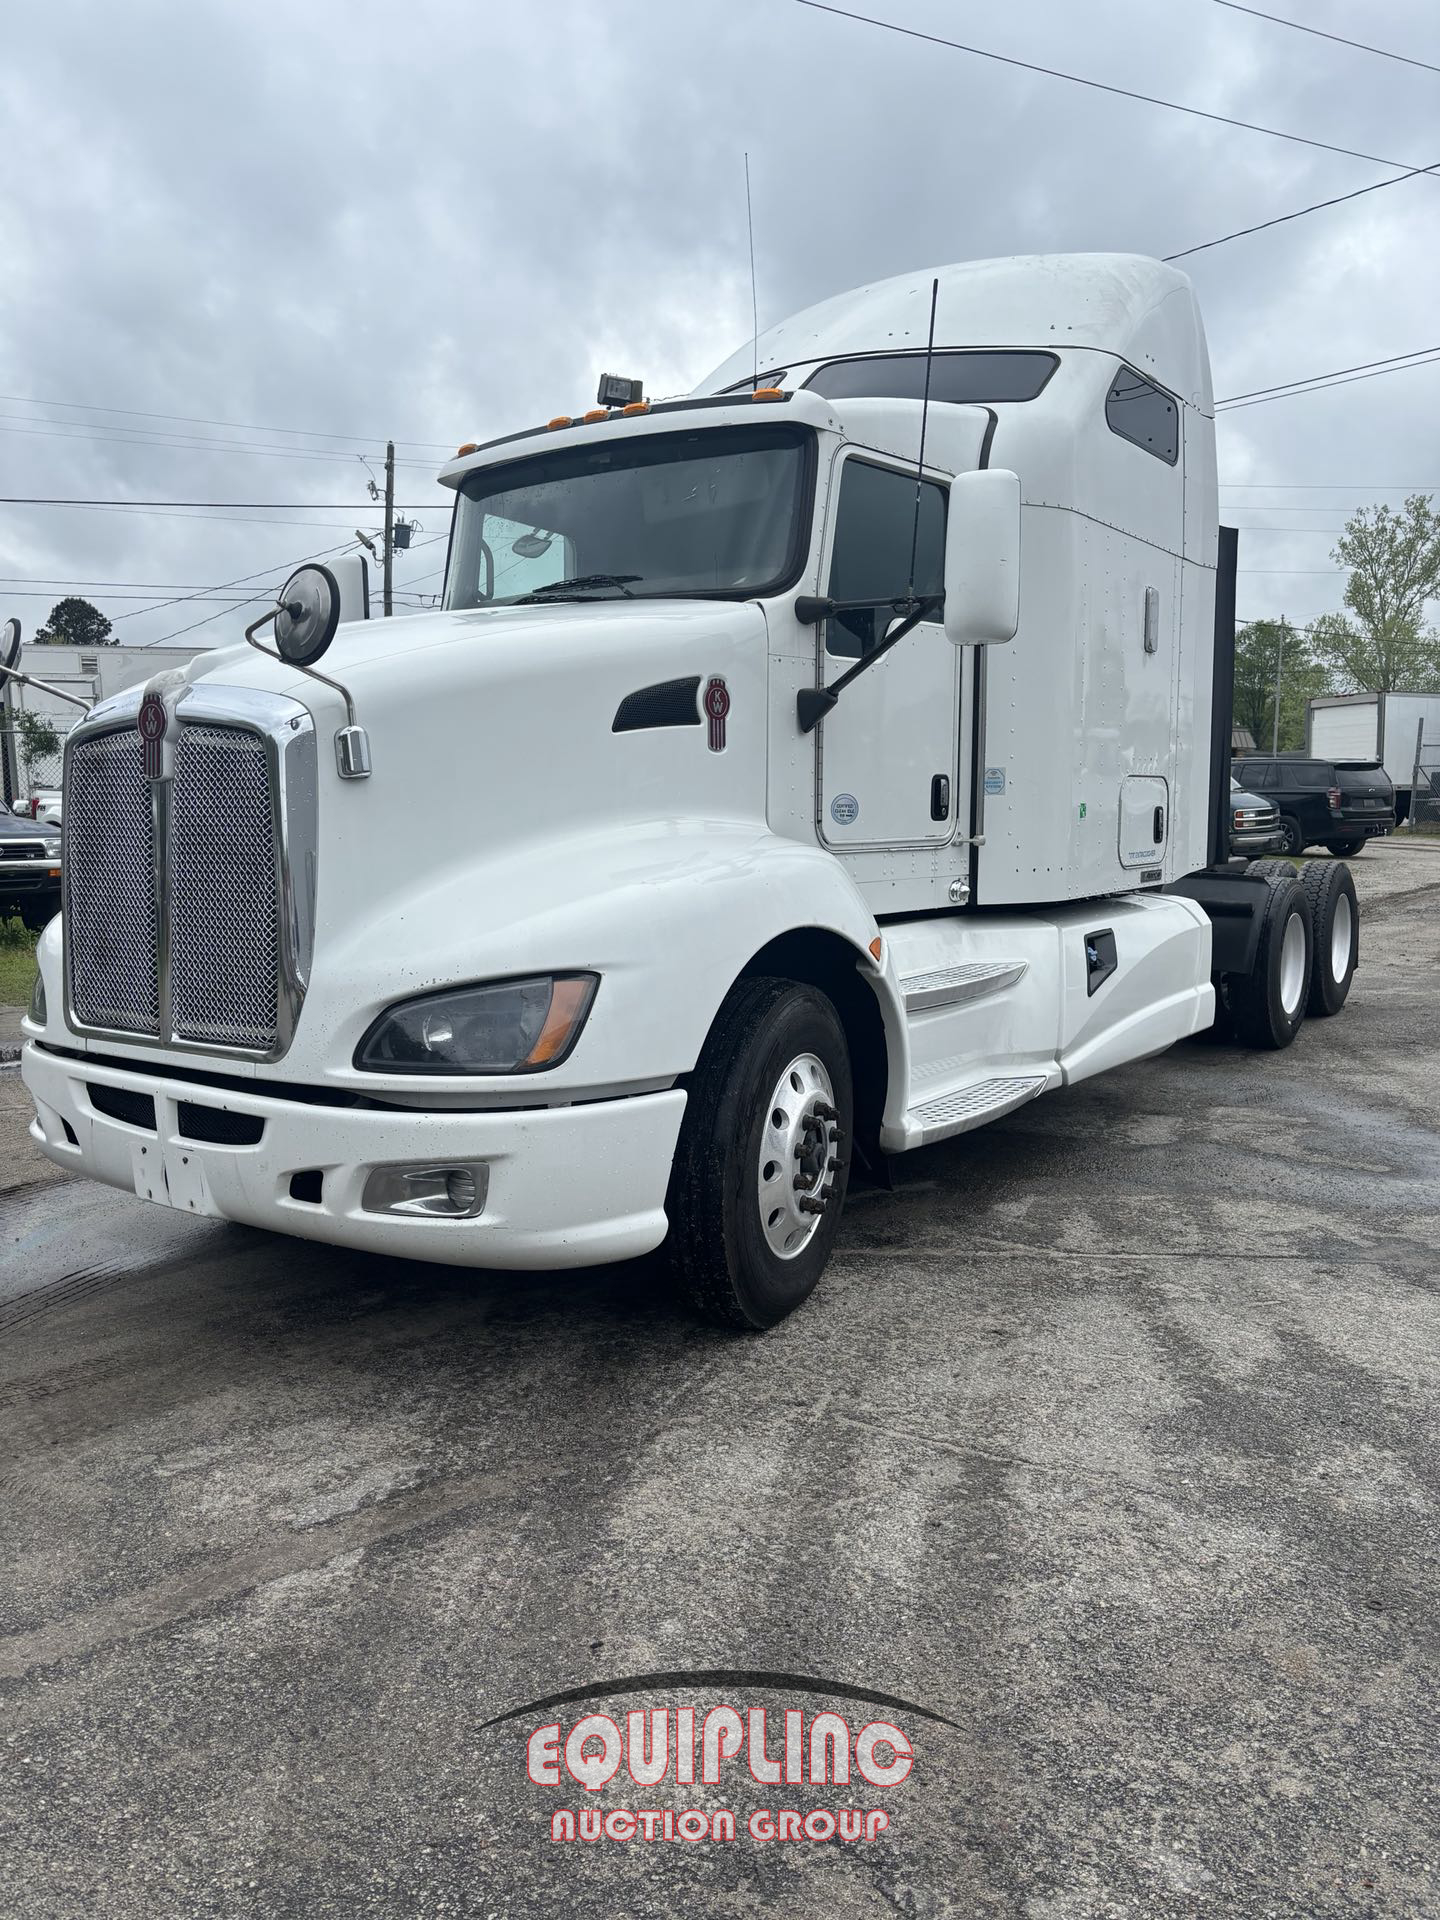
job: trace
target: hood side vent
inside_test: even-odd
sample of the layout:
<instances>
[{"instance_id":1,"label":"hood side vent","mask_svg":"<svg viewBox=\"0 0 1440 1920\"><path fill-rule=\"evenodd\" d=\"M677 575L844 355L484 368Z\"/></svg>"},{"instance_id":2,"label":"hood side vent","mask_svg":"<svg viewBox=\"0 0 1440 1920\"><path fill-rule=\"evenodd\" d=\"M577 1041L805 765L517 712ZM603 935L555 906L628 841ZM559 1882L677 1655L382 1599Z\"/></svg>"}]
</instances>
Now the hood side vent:
<instances>
[{"instance_id":1,"label":"hood side vent","mask_svg":"<svg viewBox=\"0 0 1440 1920\"><path fill-rule=\"evenodd\" d=\"M698 675L654 684L637 690L624 697L616 711L611 732L619 732L678 726L698 726L701 722L698 699L700 680Z\"/></svg>"}]
</instances>

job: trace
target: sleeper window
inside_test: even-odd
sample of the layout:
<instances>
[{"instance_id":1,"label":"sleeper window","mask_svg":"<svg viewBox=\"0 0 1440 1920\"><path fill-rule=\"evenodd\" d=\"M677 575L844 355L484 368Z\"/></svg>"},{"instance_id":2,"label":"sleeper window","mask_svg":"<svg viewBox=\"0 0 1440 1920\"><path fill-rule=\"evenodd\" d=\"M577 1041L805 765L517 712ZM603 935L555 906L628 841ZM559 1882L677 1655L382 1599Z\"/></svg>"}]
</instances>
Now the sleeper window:
<instances>
[{"instance_id":1,"label":"sleeper window","mask_svg":"<svg viewBox=\"0 0 1440 1920\"><path fill-rule=\"evenodd\" d=\"M943 585L946 496L943 487L929 481L922 483L918 537L915 541L915 475L878 467L852 457L845 464L841 481L827 593L835 599L894 598L904 594L909 583L912 539L915 543L915 589L918 595L939 592ZM835 615L827 625L826 648L832 656L857 659L873 652L896 617L889 607L857 609Z\"/></svg>"},{"instance_id":2,"label":"sleeper window","mask_svg":"<svg viewBox=\"0 0 1440 1920\"><path fill-rule=\"evenodd\" d=\"M1172 465L1177 461L1179 445L1178 406L1174 399L1128 367L1121 367L1106 397L1106 421L1111 431Z\"/></svg>"}]
</instances>

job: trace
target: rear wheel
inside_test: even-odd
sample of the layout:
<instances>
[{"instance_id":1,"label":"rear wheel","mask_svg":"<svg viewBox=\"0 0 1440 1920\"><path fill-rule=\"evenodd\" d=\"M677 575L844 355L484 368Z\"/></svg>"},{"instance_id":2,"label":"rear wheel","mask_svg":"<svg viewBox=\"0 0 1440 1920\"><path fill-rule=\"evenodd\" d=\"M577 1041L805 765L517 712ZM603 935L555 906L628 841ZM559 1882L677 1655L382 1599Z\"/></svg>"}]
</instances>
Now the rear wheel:
<instances>
[{"instance_id":1,"label":"rear wheel","mask_svg":"<svg viewBox=\"0 0 1440 1920\"><path fill-rule=\"evenodd\" d=\"M667 1198L669 1263L698 1309L710 1318L740 1329L769 1328L801 1304L814 1288L833 1248L847 1187L853 1123L851 1068L845 1034L832 1003L814 987L762 977L738 982L719 1011L691 1085Z\"/></svg>"},{"instance_id":2,"label":"rear wheel","mask_svg":"<svg viewBox=\"0 0 1440 1920\"><path fill-rule=\"evenodd\" d=\"M1279 1050L1290 1045L1304 1018L1311 971L1312 936L1309 900L1298 877L1268 876L1268 898L1263 912L1253 971L1248 974L1232 974L1227 977L1227 998L1238 1038L1251 1047Z\"/></svg>"},{"instance_id":3,"label":"rear wheel","mask_svg":"<svg viewBox=\"0 0 1440 1920\"><path fill-rule=\"evenodd\" d=\"M1364 835L1363 837L1344 840L1330 840L1325 843L1329 852L1334 856L1347 858L1353 857L1363 850L1366 843Z\"/></svg>"},{"instance_id":4,"label":"rear wheel","mask_svg":"<svg viewBox=\"0 0 1440 1920\"><path fill-rule=\"evenodd\" d=\"M1297 855L1302 853L1306 844L1298 821L1294 816L1281 815L1279 829L1284 841L1286 854Z\"/></svg>"},{"instance_id":5,"label":"rear wheel","mask_svg":"<svg viewBox=\"0 0 1440 1920\"><path fill-rule=\"evenodd\" d=\"M1297 876L1297 869L1291 860L1277 857L1267 857L1251 860L1247 865L1246 874L1264 876L1277 875L1283 878L1292 878Z\"/></svg>"},{"instance_id":6,"label":"rear wheel","mask_svg":"<svg viewBox=\"0 0 1440 1920\"><path fill-rule=\"evenodd\" d=\"M1344 1006L1358 960L1358 903L1353 879L1347 866L1339 862L1312 863L1308 866L1302 880L1312 916L1313 954L1307 1000L1307 1013L1316 1016L1334 1015Z\"/></svg>"}]
</instances>

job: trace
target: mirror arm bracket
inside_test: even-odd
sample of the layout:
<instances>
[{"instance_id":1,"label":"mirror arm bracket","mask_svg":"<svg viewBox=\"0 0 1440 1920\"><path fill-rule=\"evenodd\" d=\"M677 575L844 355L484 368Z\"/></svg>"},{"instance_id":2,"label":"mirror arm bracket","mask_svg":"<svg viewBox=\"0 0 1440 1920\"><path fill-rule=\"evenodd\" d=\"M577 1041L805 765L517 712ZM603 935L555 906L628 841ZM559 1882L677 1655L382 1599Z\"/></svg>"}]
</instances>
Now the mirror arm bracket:
<instances>
[{"instance_id":1,"label":"mirror arm bracket","mask_svg":"<svg viewBox=\"0 0 1440 1920\"><path fill-rule=\"evenodd\" d=\"M347 725L335 735L337 766L342 778L355 779L368 777L372 770L368 734L357 722L355 705L349 690L341 683L319 672L316 668L289 661L275 648L264 645L257 637L258 631L272 621L280 608L271 608L245 630L244 639L257 651L320 682L340 694L346 705Z\"/></svg>"},{"instance_id":2,"label":"mirror arm bracket","mask_svg":"<svg viewBox=\"0 0 1440 1920\"><path fill-rule=\"evenodd\" d=\"M805 620L800 607L824 609L814 616L816 622L837 612L888 606L901 616L900 624L892 629L877 646L829 685L801 689L797 696L797 722L801 733L810 733L837 703L840 693L862 673L869 669L916 626L944 608L944 591L924 596L850 601L818 600L796 602L797 617Z\"/></svg>"},{"instance_id":3,"label":"mirror arm bracket","mask_svg":"<svg viewBox=\"0 0 1440 1920\"><path fill-rule=\"evenodd\" d=\"M0 665L0 673L19 684L32 687L46 692L64 701L88 711L94 702L72 694L45 681L33 677L17 669Z\"/></svg>"}]
</instances>

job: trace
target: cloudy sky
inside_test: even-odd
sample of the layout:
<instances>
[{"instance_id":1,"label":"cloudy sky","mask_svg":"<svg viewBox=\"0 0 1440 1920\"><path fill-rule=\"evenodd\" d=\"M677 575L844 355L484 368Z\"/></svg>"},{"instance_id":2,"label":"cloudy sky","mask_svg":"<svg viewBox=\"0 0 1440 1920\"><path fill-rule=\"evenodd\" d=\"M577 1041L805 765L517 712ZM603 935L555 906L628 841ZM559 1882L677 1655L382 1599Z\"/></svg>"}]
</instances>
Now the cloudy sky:
<instances>
[{"instance_id":1,"label":"cloudy sky","mask_svg":"<svg viewBox=\"0 0 1440 1920\"><path fill-rule=\"evenodd\" d=\"M63 591L85 592L133 643L236 637L244 620L223 602L168 599L243 579L239 594L281 581L289 565L379 525L361 456L378 475L387 433L401 443L399 496L421 527L397 574L407 593L438 590L447 497L429 475L452 447L589 404L602 367L643 375L651 394L688 389L751 331L742 154L750 151L761 325L861 281L933 263L1017 252L1116 249L1164 255L1440 159L1440 75L1199 0L852 0L856 10L1008 56L1370 155L1360 159L1167 111L781 0L411 0L411 5L51 1L7 10L0 74L0 494L226 506L101 509L0 504L0 612L19 612L29 633ZM1416 179L1191 257L1222 397L1430 347L1440 333L1440 176ZM1340 603L1329 547L1348 510L1440 482L1438 365L1236 410L1219 425L1226 516L1242 526L1240 613L1310 616ZM1266 10L1440 66L1440 9L1425 0L1263 0Z\"/></svg>"}]
</instances>

